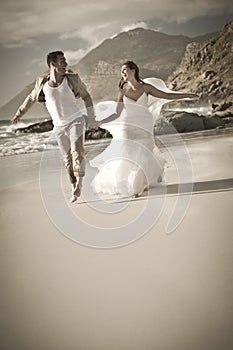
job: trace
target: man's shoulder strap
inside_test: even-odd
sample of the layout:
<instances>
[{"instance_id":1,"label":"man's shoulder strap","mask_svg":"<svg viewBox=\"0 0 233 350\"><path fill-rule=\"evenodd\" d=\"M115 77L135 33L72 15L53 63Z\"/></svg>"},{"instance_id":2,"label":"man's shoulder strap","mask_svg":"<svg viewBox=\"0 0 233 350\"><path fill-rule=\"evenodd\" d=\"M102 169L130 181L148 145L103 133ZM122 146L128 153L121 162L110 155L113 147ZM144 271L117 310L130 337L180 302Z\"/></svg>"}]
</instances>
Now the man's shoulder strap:
<instances>
[{"instance_id":1,"label":"man's shoulder strap","mask_svg":"<svg viewBox=\"0 0 233 350\"><path fill-rule=\"evenodd\" d=\"M44 84L48 81L49 77L49 73L45 73L45 74L39 76L36 81L35 87L36 91L37 99L38 102L45 102L45 96L43 92L43 88Z\"/></svg>"},{"instance_id":2,"label":"man's shoulder strap","mask_svg":"<svg viewBox=\"0 0 233 350\"><path fill-rule=\"evenodd\" d=\"M79 77L80 76L76 73L71 72L73 73L68 72L70 73L66 73L67 80L73 84L76 83Z\"/></svg>"}]
</instances>

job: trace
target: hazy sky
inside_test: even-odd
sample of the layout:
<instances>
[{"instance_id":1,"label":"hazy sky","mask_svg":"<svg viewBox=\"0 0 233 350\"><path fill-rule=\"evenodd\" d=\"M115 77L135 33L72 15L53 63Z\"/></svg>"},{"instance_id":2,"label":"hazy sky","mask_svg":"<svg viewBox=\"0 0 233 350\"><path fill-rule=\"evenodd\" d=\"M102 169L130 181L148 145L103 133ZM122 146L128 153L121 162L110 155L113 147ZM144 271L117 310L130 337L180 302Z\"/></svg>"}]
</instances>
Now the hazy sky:
<instances>
[{"instance_id":1,"label":"hazy sky","mask_svg":"<svg viewBox=\"0 0 233 350\"><path fill-rule=\"evenodd\" d=\"M1 74L0 106L7 102L38 75L46 70L46 53L59 48L65 52L70 64L76 63L85 53L105 39L111 37L120 32L138 27L148 28L171 34L183 34L189 36L195 36L211 32L217 31L233 17L233 9L232 0L128 0L122 1L110 0L6 0L1 0L0 11L0 36Z\"/></svg>"}]
</instances>

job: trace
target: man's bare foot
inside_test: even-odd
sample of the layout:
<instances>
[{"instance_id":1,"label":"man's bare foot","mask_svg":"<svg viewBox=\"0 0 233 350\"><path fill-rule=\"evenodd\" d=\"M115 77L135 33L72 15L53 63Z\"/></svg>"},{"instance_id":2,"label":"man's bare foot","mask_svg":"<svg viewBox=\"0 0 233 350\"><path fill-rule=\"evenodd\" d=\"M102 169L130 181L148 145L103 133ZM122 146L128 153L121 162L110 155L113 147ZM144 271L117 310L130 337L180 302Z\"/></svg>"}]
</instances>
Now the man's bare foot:
<instances>
[{"instance_id":1,"label":"man's bare foot","mask_svg":"<svg viewBox=\"0 0 233 350\"><path fill-rule=\"evenodd\" d=\"M158 178L157 182L160 183L164 182L163 181L163 176L161 174Z\"/></svg>"},{"instance_id":2,"label":"man's bare foot","mask_svg":"<svg viewBox=\"0 0 233 350\"><path fill-rule=\"evenodd\" d=\"M81 192L80 190L79 183L75 182L77 183L72 184L72 196L70 202L73 203L77 201L77 200L80 196Z\"/></svg>"},{"instance_id":3,"label":"man's bare foot","mask_svg":"<svg viewBox=\"0 0 233 350\"><path fill-rule=\"evenodd\" d=\"M74 195L73 194L70 200L70 203L75 203L78 199L78 197Z\"/></svg>"}]
</instances>

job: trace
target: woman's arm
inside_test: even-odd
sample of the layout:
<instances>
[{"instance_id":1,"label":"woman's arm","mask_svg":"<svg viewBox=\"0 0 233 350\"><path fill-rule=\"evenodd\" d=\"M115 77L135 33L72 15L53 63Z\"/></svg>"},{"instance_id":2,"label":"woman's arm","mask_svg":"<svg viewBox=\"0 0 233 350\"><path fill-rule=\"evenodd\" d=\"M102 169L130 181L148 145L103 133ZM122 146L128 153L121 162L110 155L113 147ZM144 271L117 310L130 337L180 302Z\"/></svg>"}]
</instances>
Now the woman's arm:
<instances>
[{"instance_id":1,"label":"woman's arm","mask_svg":"<svg viewBox=\"0 0 233 350\"><path fill-rule=\"evenodd\" d=\"M169 92L165 92L161 90L160 90L153 86L149 84L145 84L144 87L144 91L148 94L146 95L151 95L155 97L169 100L173 100L187 98L199 98L199 95L194 93L189 93Z\"/></svg>"},{"instance_id":2,"label":"woman's arm","mask_svg":"<svg viewBox=\"0 0 233 350\"><path fill-rule=\"evenodd\" d=\"M123 100L123 95L122 91L119 91L118 95L117 102L116 112L108 117L98 122L98 126L102 125L103 124L111 122L118 118L119 118L124 107Z\"/></svg>"}]
</instances>

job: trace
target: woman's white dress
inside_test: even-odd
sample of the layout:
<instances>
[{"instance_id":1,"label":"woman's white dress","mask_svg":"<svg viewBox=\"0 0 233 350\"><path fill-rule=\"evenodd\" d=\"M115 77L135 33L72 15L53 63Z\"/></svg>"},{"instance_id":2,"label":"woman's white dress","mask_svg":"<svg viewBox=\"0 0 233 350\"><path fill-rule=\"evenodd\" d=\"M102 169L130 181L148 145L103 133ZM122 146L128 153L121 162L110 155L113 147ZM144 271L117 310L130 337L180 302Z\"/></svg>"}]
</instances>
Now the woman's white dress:
<instances>
[{"instance_id":1,"label":"woman's white dress","mask_svg":"<svg viewBox=\"0 0 233 350\"><path fill-rule=\"evenodd\" d=\"M150 186L156 186L163 180L164 174L164 167L165 161L162 157L160 152L154 141L153 129L154 121L154 115L148 110L148 97L145 92L135 101L125 96L123 98L125 108L120 117L113 122L104 124L103 123L102 127L109 130L113 137L109 146L99 155L90 161L91 167L97 167L99 171L91 183L92 188L94 192L114 195L115 194L126 196L131 196L135 194L141 194L144 190ZM106 109L114 108L114 102L109 101L110 107L107 102L98 104L99 111ZM166 100L160 101L159 111L163 103L167 102Z\"/></svg>"}]
</instances>

